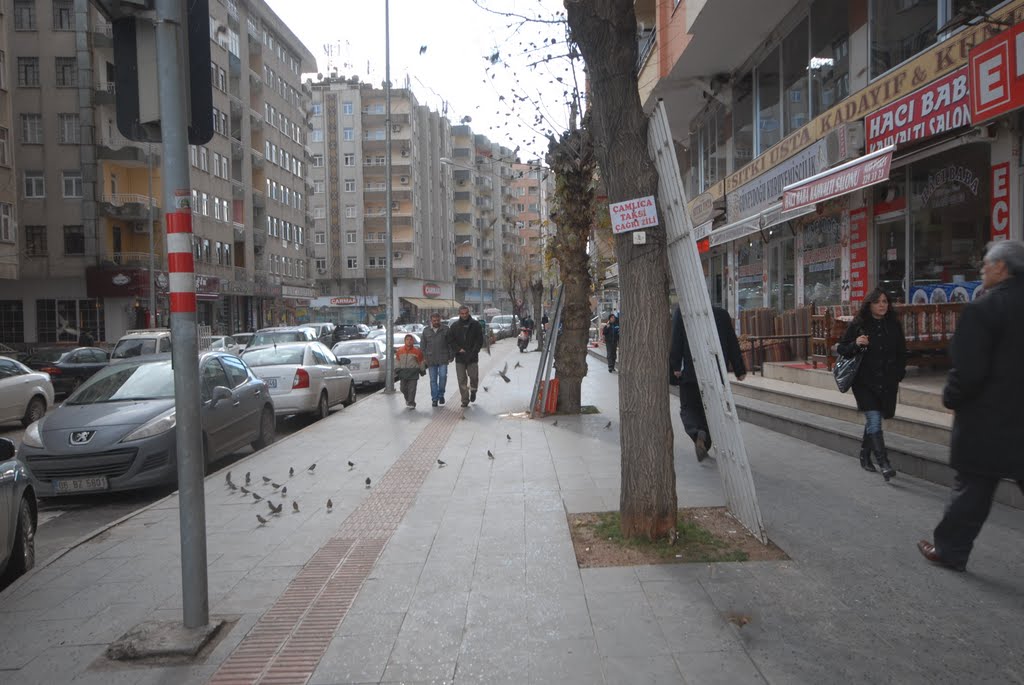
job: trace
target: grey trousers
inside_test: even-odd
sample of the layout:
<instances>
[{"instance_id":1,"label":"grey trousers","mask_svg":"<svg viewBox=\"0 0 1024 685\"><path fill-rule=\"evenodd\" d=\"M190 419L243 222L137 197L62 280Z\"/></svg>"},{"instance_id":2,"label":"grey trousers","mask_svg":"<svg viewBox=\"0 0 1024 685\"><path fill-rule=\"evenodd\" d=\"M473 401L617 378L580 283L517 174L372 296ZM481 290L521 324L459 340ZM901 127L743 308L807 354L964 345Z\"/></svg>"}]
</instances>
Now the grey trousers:
<instances>
[{"instance_id":1,"label":"grey trousers","mask_svg":"<svg viewBox=\"0 0 1024 685\"><path fill-rule=\"evenodd\" d=\"M406 380L400 380L400 389L408 405L409 404L414 404L415 401L418 378Z\"/></svg>"},{"instance_id":2,"label":"grey trousers","mask_svg":"<svg viewBox=\"0 0 1024 685\"><path fill-rule=\"evenodd\" d=\"M462 403L468 403L470 400L470 391L478 389L478 363L463 364L456 362L456 371Z\"/></svg>"}]
</instances>

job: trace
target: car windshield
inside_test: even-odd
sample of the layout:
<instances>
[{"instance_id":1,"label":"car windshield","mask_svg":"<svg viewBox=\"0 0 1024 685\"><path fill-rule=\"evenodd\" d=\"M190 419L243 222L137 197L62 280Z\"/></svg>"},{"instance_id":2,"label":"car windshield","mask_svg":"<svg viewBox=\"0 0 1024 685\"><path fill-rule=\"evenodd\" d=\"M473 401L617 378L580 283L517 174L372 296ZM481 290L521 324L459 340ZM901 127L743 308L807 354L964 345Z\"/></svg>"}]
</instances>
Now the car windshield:
<instances>
[{"instance_id":1,"label":"car windshield","mask_svg":"<svg viewBox=\"0 0 1024 685\"><path fill-rule=\"evenodd\" d=\"M130 338L121 340L117 343L111 354L111 359L123 359L146 355L155 354L157 341L153 338Z\"/></svg>"},{"instance_id":2,"label":"car windshield","mask_svg":"<svg viewBox=\"0 0 1024 685\"><path fill-rule=\"evenodd\" d=\"M305 346L291 346L278 348L272 347L248 350L243 353L243 358L248 365L252 367L279 365L301 365L303 360Z\"/></svg>"},{"instance_id":3,"label":"car windshield","mask_svg":"<svg viewBox=\"0 0 1024 685\"><path fill-rule=\"evenodd\" d=\"M298 342L307 340L308 336L304 331L272 331L262 332L255 334L251 342L251 346L255 346L269 345L277 343Z\"/></svg>"},{"instance_id":4,"label":"car windshield","mask_svg":"<svg viewBox=\"0 0 1024 685\"><path fill-rule=\"evenodd\" d=\"M343 344L336 346L334 349L336 355L349 355L372 354L376 354L378 350L377 345L372 343L356 342L358 343Z\"/></svg>"},{"instance_id":5,"label":"car windshield","mask_svg":"<svg viewBox=\"0 0 1024 685\"><path fill-rule=\"evenodd\" d=\"M108 402L135 401L174 398L174 380L170 360L151 363L118 365L107 367L89 379L68 399L67 404L74 405L83 405Z\"/></svg>"}]
</instances>

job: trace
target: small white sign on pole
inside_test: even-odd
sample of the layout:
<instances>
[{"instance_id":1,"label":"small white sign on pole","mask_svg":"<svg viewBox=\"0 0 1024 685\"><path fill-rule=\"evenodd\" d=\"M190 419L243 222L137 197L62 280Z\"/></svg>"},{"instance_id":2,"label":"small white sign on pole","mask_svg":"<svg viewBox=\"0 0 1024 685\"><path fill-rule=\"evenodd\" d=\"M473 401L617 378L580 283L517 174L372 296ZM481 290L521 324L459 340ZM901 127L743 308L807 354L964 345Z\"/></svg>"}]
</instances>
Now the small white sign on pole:
<instances>
[{"instance_id":1,"label":"small white sign on pole","mask_svg":"<svg viewBox=\"0 0 1024 685\"><path fill-rule=\"evenodd\" d=\"M654 195L640 198L609 204L613 233L618 234L657 226L659 222L656 209Z\"/></svg>"}]
</instances>

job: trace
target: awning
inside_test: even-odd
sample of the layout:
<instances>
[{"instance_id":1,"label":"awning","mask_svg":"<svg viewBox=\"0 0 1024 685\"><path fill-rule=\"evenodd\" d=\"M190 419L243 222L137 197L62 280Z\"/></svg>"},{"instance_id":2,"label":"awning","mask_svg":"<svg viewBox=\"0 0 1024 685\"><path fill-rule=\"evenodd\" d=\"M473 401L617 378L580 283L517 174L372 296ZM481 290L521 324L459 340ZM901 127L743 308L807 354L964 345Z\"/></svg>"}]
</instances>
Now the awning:
<instances>
[{"instance_id":1,"label":"awning","mask_svg":"<svg viewBox=\"0 0 1024 685\"><path fill-rule=\"evenodd\" d=\"M789 212L806 207L812 207L818 203L888 180L895 146L891 145L784 188L782 207L784 212Z\"/></svg>"},{"instance_id":2,"label":"awning","mask_svg":"<svg viewBox=\"0 0 1024 685\"><path fill-rule=\"evenodd\" d=\"M783 212L783 203L777 203L754 215L712 231L709 236L709 246L721 245L747 236L814 211L814 206L799 208L793 211Z\"/></svg>"},{"instance_id":3,"label":"awning","mask_svg":"<svg viewBox=\"0 0 1024 685\"><path fill-rule=\"evenodd\" d=\"M454 300L431 298L401 297L400 299L411 305L420 309L457 309L462 305Z\"/></svg>"}]
</instances>

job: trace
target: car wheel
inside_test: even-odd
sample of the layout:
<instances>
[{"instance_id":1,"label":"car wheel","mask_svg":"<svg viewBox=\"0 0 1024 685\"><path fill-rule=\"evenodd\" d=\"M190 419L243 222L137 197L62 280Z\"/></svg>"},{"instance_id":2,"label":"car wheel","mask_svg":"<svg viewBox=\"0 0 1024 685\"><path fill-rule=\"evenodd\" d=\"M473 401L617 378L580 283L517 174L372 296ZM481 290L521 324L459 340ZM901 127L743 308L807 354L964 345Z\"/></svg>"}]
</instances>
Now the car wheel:
<instances>
[{"instance_id":1,"label":"car wheel","mask_svg":"<svg viewBox=\"0 0 1024 685\"><path fill-rule=\"evenodd\" d=\"M35 522L30 504L27 495L21 501L18 512L17 528L10 558L5 571L5 581L11 581L34 567L35 559Z\"/></svg>"},{"instance_id":2,"label":"car wheel","mask_svg":"<svg viewBox=\"0 0 1024 685\"><path fill-rule=\"evenodd\" d=\"M315 416L315 420L321 420L327 418L329 415L329 402L327 390L322 391L319 399Z\"/></svg>"},{"instance_id":3,"label":"car wheel","mask_svg":"<svg viewBox=\"0 0 1024 685\"><path fill-rule=\"evenodd\" d=\"M37 395L32 398L29 403L22 421L22 425L26 427L42 418L45 414L46 410L46 402L44 398Z\"/></svg>"},{"instance_id":4,"label":"car wheel","mask_svg":"<svg viewBox=\"0 0 1024 685\"><path fill-rule=\"evenodd\" d=\"M350 383L348 395L345 401L342 402L343 406L347 407L353 404L357 400L356 393L356 388L354 383Z\"/></svg>"},{"instance_id":5,"label":"car wheel","mask_svg":"<svg viewBox=\"0 0 1024 685\"><path fill-rule=\"evenodd\" d=\"M274 411L268 406L263 409L260 419L260 430L259 437L252 444L253 449L258 450L263 449L273 443L275 436L276 421Z\"/></svg>"}]
</instances>

